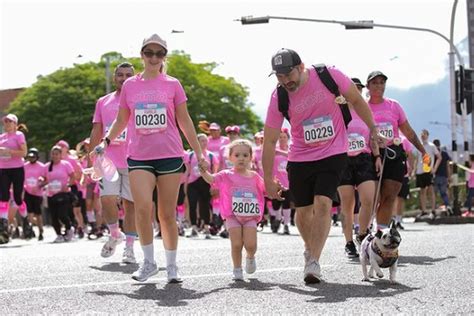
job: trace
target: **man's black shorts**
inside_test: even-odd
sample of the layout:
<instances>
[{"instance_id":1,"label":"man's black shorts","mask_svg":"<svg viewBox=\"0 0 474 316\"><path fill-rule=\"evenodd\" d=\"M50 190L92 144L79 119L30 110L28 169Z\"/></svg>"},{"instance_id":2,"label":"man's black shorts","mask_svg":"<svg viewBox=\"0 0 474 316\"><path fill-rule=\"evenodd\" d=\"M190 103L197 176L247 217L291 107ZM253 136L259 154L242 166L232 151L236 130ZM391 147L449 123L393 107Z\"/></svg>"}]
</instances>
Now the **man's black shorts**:
<instances>
[{"instance_id":1,"label":"man's black shorts","mask_svg":"<svg viewBox=\"0 0 474 316\"><path fill-rule=\"evenodd\" d=\"M340 185L350 185L355 186L367 181L373 181L377 180L377 174L376 176L375 166L371 155L367 153L362 153L358 155L353 157L348 157L348 166L344 171L342 177Z\"/></svg>"},{"instance_id":2,"label":"man's black shorts","mask_svg":"<svg viewBox=\"0 0 474 316\"><path fill-rule=\"evenodd\" d=\"M312 205L314 201L314 196L319 195L326 196L338 204L337 189L341 180L343 171L346 169L348 161L347 153L337 155L328 157L317 161L305 162L293 162L289 161L287 167L290 190L293 196L296 207L302 207Z\"/></svg>"},{"instance_id":3,"label":"man's black shorts","mask_svg":"<svg viewBox=\"0 0 474 316\"><path fill-rule=\"evenodd\" d=\"M423 188L430 186L433 184L433 176L432 174L428 172L429 173L416 174L416 187Z\"/></svg>"}]
</instances>

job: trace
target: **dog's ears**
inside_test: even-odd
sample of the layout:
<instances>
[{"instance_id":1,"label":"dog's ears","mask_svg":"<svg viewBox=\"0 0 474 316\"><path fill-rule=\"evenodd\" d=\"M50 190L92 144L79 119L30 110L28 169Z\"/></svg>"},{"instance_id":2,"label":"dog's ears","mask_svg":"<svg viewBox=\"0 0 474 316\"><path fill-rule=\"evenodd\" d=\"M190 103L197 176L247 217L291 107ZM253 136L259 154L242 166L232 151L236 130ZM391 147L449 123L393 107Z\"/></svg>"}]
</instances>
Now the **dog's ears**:
<instances>
[{"instance_id":1,"label":"dog's ears","mask_svg":"<svg viewBox=\"0 0 474 316\"><path fill-rule=\"evenodd\" d=\"M375 235L376 238L380 239L382 237L383 233L380 229L378 229Z\"/></svg>"},{"instance_id":2,"label":"dog's ears","mask_svg":"<svg viewBox=\"0 0 474 316\"><path fill-rule=\"evenodd\" d=\"M396 231L396 224L394 220L393 219L390 223L389 228L390 230L395 229Z\"/></svg>"}]
</instances>

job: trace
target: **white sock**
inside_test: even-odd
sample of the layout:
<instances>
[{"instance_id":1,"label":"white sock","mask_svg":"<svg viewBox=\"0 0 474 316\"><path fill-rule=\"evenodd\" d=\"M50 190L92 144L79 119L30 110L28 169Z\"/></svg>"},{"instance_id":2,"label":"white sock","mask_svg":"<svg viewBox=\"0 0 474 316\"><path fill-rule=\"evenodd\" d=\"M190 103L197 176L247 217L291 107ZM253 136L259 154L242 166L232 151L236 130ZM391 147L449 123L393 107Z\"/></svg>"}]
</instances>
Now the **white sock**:
<instances>
[{"instance_id":1,"label":"white sock","mask_svg":"<svg viewBox=\"0 0 474 316\"><path fill-rule=\"evenodd\" d=\"M166 260L167 266L173 265L176 266L176 262L177 250L165 250Z\"/></svg>"},{"instance_id":2,"label":"white sock","mask_svg":"<svg viewBox=\"0 0 474 316\"><path fill-rule=\"evenodd\" d=\"M150 262L155 262L154 259L154 247L152 242L151 244L150 244L143 246L142 244L142 252L143 250L145 260L149 261Z\"/></svg>"},{"instance_id":3,"label":"white sock","mask_svg":"<svg viewBox=\"0 0 474 316\"><path fill-rule=\"evenodd\" d=\"M282 214L281 209L277 209L279 210L274 210L275 218L277 221L281 221L282 217Z\"/></svg>"},{"instance_id":4,"label":"white sock","mask_svg":"<svg viewBox=\"0 0 474 316\"><path fill-rule=\"evenodd\" d=\"M396 215L395 220L396 223L401 223L402 219L402 216L400 215Z\"/></svg>"}]
</instances>

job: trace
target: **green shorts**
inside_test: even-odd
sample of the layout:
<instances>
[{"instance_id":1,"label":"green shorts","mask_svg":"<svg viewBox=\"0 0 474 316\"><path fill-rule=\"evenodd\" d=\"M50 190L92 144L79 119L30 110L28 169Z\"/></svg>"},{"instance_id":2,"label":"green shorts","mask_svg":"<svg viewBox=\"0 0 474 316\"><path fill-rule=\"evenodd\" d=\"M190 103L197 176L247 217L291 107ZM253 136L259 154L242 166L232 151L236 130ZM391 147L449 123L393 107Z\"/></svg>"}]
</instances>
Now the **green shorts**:
<instances>
[{"instance_id":1,"label":"green shorts","mask_svg":"<svg viewBox=\"0 0 474 316\"><path fill-rule=\"evenodd\" d=\"M157 177L161 175L171 174L176 173L184 173L185 169L184 160L180 157L176 157L172 158L168 158L149 160L134 160L130 158L127 159L129 173L135 170L145 170L150 172Z\"/></svg>"}]
</instances>

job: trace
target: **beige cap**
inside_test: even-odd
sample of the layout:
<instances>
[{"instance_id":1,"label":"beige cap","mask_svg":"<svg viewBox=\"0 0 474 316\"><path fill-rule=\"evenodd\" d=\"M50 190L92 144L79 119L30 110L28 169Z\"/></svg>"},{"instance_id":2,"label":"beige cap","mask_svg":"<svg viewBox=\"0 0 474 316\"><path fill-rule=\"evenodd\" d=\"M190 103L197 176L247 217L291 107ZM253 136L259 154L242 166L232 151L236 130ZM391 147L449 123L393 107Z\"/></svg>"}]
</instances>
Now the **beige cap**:
<instances>
[{"instance_id":1,"label":"beige cap","mask_svg":"<svg viewBox=\"0 0 474 316\"><path fill-rule=\"evenodd\" d=\"M11 113L3 117L3 121L8 120L13 121L16 125L18 122L18 118L15 114L11 114Z\"/></svg>"},{"instance_id":2,"label":"beige cap","mask_svg":"<svg viewBox=\"0 0 474 316\"><path fill-rule=\"evenodd\" d=\"M148 37L143 40L142 47L142 51L144 47L149 44L157 44L161 46L167 51L168 51L167 45L166 41L162 39L159 35L155 34L152 35Z\"/></svg>"}]
</instances>

